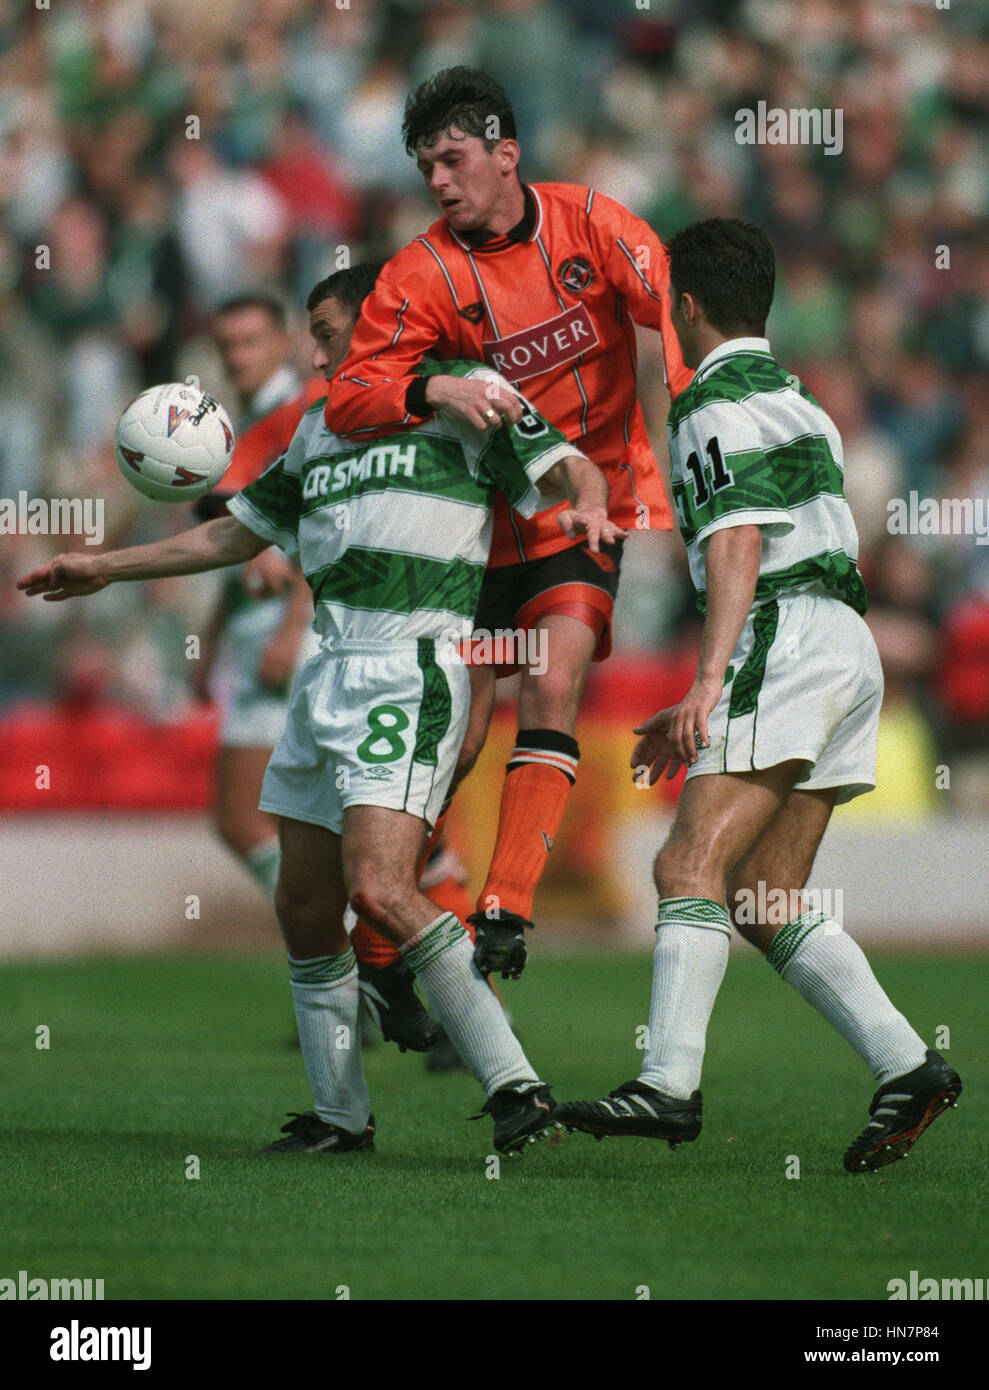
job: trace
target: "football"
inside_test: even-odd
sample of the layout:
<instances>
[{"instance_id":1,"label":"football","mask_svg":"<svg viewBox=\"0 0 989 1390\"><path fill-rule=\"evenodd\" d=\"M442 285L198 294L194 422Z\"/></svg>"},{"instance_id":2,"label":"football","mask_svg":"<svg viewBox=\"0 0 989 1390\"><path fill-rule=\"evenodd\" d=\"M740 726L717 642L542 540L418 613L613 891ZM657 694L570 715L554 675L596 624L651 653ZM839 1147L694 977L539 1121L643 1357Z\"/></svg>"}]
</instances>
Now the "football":
<instances>
[{"instance_id":1,"label":"football","mask_svg":"<svg viewBox=\"0 0 989 1390\"><path fill-rule=\"evenodd\" d=\"M141 493L160 502L181 502L198 498L217 486L231 462L234 444L233 428L225 409L192 380L185 383L173 383L149 388L134 399L120 417L115 434L116 459L125 478Z\"/></svg>"}]
</instances>

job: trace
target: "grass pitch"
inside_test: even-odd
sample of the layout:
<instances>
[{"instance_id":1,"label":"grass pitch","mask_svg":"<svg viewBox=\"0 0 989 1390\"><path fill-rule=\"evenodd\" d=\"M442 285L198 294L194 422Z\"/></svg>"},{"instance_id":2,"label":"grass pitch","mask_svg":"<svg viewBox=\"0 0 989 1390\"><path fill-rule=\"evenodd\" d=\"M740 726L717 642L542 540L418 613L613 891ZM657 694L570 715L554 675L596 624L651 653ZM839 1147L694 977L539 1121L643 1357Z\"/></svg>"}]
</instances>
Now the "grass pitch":
<instances>
[{"instance_id":1,"label":"grass pitch","mask_svg":"<svg viewBox=\"0 0 989 1390\"><path fill-rule=\"evenodd\" d=\"M711 1026L704 1081L705 1117L702 1138L674 1153L662 1142L565 1136L556 1146L540 1145L490 1179L491 1121L464 1122L484 1098L466 1074L427 1075L422 1059L379 1043L365 1058L379 1131L375 1154L262 1160L252 1151L276 1137L285 1111L311 1108L300 1055L290 1047L291 1007L284 963L276 956L103 959L4 968L0 977L0 1048L4 1078L4 1160L0 1174L0 1276L104 1278L106 1298L335 1299L346 1289L351 1299L636 1299L742 1299L885 1299L890 1278L983 1275L986 1251L980 1240L983 1154L978 1138L987 1067L982 1024L986 963L983 957L876 956L877 973L896 1003L930 1041L939 1025L951 1028L948 1055L966 1084L959 1108L938 1120L909 1157L876 1175L849 1177L840 1156L865 1123L873 1084L865 1066L763 962L747 952L731 961ZM546 959L535 956L522 981L504 988L527 1051L561 1099L599 1096L638 1072L635 1029L647 1019L650 960L615 956ZM48 1050L35 1046L41 1025L51 1029Z\"/></svg>"}]
</instances>

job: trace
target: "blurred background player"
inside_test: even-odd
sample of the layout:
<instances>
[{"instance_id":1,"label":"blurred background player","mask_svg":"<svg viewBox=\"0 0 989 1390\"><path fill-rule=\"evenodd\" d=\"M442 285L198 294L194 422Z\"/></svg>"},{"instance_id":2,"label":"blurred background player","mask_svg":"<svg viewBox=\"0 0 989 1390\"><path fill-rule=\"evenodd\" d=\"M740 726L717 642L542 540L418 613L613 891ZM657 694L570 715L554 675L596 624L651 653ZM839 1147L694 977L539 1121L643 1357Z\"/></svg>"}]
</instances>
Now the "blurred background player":
<instances>
[{"instance_id":1,"label":"blurred background player","mask_svg":"<svg viewBox=\"0 0 989 1390\"><path fill-rule=\"evenodd\" d=\"M475 382L413 373L423 355L484 360L519 386L540 412L602 467L610 484L610 516L626 529L670 529L669 509L637 397L635 323L661 333L665 378L675 396L689 380L669 318L667 253L651 228L612 199L575 184L523 184L514 112L503 87L482 71L459 67L442 71L418 87L407 100L402 135L442 218L387 262L357 324L350 352L328 393L326 416L331 429L359 441L419 423L434 412L477 429L518 424L519 402ZM576 714L591 661L606 658L623 543L590 553L586 545L563 534L549 513L529 523L498 506L493 547L476 620L477 631L534 630L549 659L541 674L520 661L519 729L505 776L493 860L473 915L478 969L518 977L526 961L525 929L531 927L532 898L563 815L577 767ZM466 776L484 745L494 703L497 668L472 665L472 712L456 776Z\"/></svg>"},{"instance_id":2,"label":"blurred background player","mask_svg":"<svg viewBox=\"0 0 989 1390\"><path fill-rule=\"evenodd\" d=\"M290 687L297 668L316 651L311 594L300 569L272 547L229 572L204 634L201 658L195 667L194 690L205 701L215 689L223 704L213 815L221 837L272 898L278 878L279 850L276 818L258 809L261 782L270 755L285 725ZM226 514L226 500L261 474L286 448L306 408L323 393L324 382L315 378L302 387L283 305L275 296L250 293L221 303L212 320L212 337L239 404L235 455L220 487L196 504L195 515L204 520Z\"/></svg>"},{"instance_id":3,"label":"blurred background player","mask_svg":"<svg viewBox=\"0 0 989 1390\"><path fill-rule=\"evenodd\" d=\"M674 1146L699 1136L702 1117L700 1082L708 1022L726 969L732 924L865 1060L878 1084L867 1126L843 1156L846 1171L873 1171L907 1155L921 1133L962 1091L959 1075L916 1032L880 987L862 950L832 917L801 898L834 807L874 789L883 676L877 647L863 619L868 596L857 566L858 536L843 491L843 454L839 431L808 390L774 361L764 332L775 285L774 251L761 229L734 219L710 219L679 231L670 244L674 323L694 379L669 415L672 491L705 626L695 677L683 700L642 723L631 765L653 782L688 767L672 830L653 867L659 902L648 1036L640 1075L597 1102L566 1102L557 1112L567 1125L593 1134L665 1138Z\"/></svg>"}]
</instances>

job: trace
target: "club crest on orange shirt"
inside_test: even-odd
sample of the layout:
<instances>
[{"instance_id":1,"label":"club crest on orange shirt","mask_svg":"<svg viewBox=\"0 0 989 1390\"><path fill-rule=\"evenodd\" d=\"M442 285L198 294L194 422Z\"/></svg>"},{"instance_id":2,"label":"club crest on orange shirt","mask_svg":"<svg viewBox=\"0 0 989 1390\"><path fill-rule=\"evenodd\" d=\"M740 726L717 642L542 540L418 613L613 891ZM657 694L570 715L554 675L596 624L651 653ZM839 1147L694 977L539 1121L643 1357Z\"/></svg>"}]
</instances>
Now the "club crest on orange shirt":
<instances>
[{"instance_id":1,"label":"club crest on orange shirt","mask_svg":"<svg viewBox=\"0 0 989 1390\"><path fill-rule=\"evenodd\" d=\"M580 294L587 290L593 282L595 278L594 272L589 262L581 257L571 257L563 260L558 267L557 274L561 284L564 288L575 294Z\"/></svg>"}]
</instances>

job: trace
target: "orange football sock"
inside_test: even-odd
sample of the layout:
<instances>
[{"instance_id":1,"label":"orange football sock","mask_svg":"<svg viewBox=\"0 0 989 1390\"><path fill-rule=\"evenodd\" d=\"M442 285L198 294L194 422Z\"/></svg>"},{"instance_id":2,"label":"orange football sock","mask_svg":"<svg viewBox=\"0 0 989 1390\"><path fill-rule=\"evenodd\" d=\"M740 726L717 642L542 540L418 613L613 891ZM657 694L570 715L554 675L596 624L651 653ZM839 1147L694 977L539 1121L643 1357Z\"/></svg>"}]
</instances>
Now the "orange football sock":
<instances>
[{"instance_id":1,"label":"orange football sock","mask_svg":"<svg viewBox=\"0 0 989 1390\"><path fill-rule=\"evenodd\" d=\"M401 959L398 950L369 923L359 916L351 936L351 944L358 962L377 968L388 966Z\"/></svg>"},{"instance_id":2,"label":"orange football sock","mask_svg":"<svg viewBox=\"0 0 989 1390\"><path fill-rule=\"evenodd\" d=\"M500 908L530 919L534 893L542 874L548 854L558 830L575 777L579 751L575 739L553 730L521 730L509 762L503 787L495 849L487 879L476 908L483 913L495 899Z\"/></svg>"},{"instance_id":3,"label":"orange football sock","mask_svg":"<svg viewBox=\"0 0 989 1390\"><path fill-rule=\"evenodd\" d=\"M466 921L467 916L474 911L473 900L465 884L450 876L424 890L426 896L442 910L454 914L465 928L473 942L475 933L473 925Z\"/></svg>"}]
</instances>

